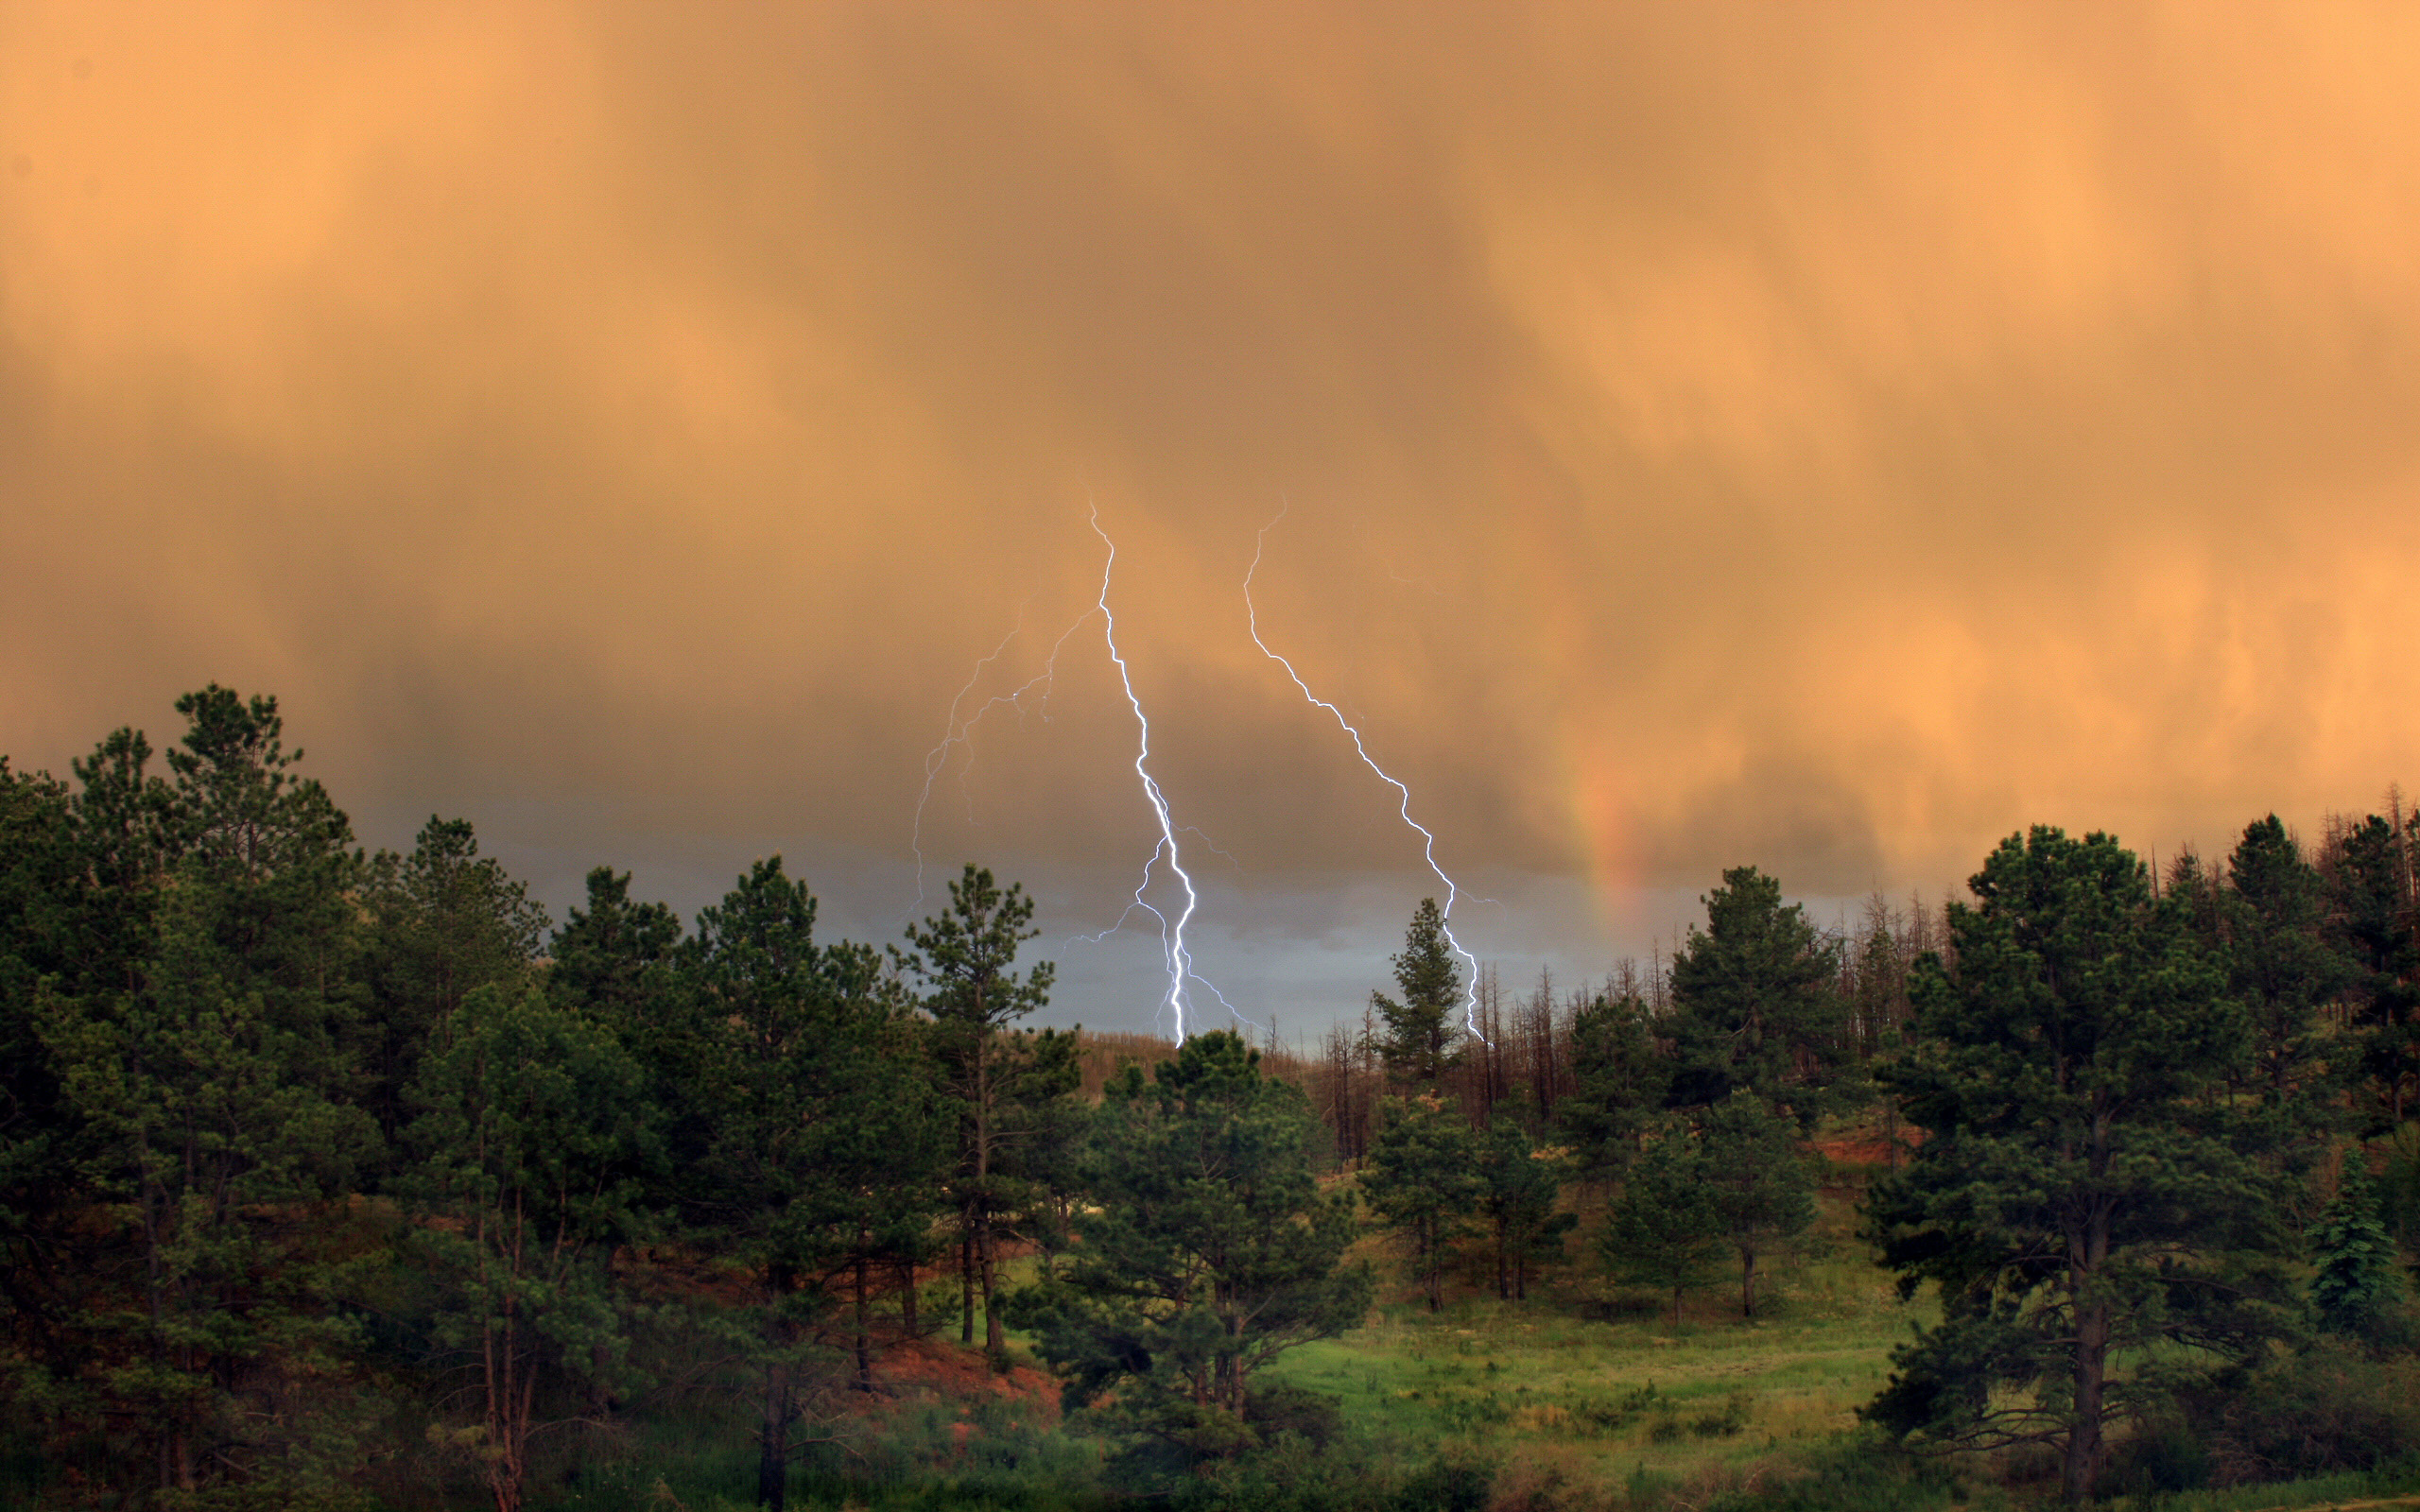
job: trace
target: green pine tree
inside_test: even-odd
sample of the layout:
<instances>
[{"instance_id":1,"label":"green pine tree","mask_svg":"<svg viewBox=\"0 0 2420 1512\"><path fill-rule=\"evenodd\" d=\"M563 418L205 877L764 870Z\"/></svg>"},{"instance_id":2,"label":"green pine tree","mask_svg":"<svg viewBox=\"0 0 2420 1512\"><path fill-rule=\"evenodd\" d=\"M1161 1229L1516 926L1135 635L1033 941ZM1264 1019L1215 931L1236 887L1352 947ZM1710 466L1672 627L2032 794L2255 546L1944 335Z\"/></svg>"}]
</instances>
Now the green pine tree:
<instances>
[{"instance_id":1,"label":"green pine tree","mask_svg":"<svg viewBox=\"0 0 2420 1512\"><path fill-rule=\"evenodd\" d=\"M1599 1179L1617 1177L1638 1153L1662 1107L1672 1074L1671 1062L1659 1049L1647 1005L1635 996L1617 998L1599 993L1576 1012L1571 1029L1574 1091L1554 1104L1555 1122L1576 1147L1583 1172Z\"/></svg>"},{"instance_id":2,"label":"green pine tree","mask_svg":"<svg viewBox=\"0 0 2420 1512\"><path fill-rule=\"evenodd\" d=\"M378 1145L374 1126L347 1099L355 1078L345 1042L359 1005L348 971L357 953L350 825L318 783L295 775L274 700L212 687L178 700L189 723L164 782L145 772L148 742L122 730L77 769L84 783L74 813L79 880L70 888L69 954L36 988L32 1017L73 1142L78 1186L95 1200L79 1225L78 1302L47 1342L78 1385L54 1400L111 1440L129 1488L147 1479L160 1495L316 1499L345 1393L315 1383L336 1379L352 1332L331 1309L349 1194Z\"/></svg>"},{"instance_id":3,"label":"green pine tree","mask_svg":"<svg viewBox=\"0 0 2420 1512\"><path fill-rule=\"evenodd\" d=\"M2357 1145L2345 1155L2336 1194L2323 1211L2308 1240L2317 1269L2309 1287L2310 1300L2324 1329L2358 1337L2373 1336L2402 1297L2404 1285L2394 1245L2384 1225L2367 1170L2366 1152Z\"/></svg>"},{"instance_id":4,"label":"green pine tree","mask_svg":"<svg viewBox=\"0 0 2420 1512\"><path fill-rule=\"evenodd\" d=\"M1056 967L1040 962L1020 978L1012 970L1019 946L1040 933L1030 925L1034 903L1015 883L1001 889L990 871L970 863L950 887L950 907L906 932L910 949L890 948L899 976L920 983L926 992L921 1004L933 1022L929 1040L959 1117L959 1159L952 1194L960 1217L962 1341L971 1345L978 1294L985 1319L985 1349L995 1361L1004 1357L1005 1338L994 1305L998 1279L994 1227L1014 1203L1006 1172L1007 1147L1016 1137L1016 1122L1006 1105L1017 1073L1010 1063L1019 1049L1003 1030L1046 1003Z\"/></svg>"},{"instance_id":5,"label":"green pine tree","mask_svg":"<svg viewBox=\"0 0 2420 1512\"><path fill-rule=\"evenodd\" d=\"M1804 1232L1814 1219L1814 1182L1796 1143L1794 1123L1774 1113L1744 1089L1704 1113L1700 1149L1708 1192L1724 1234L1741 1260L1741 1315L1755 1316L1758 1260L1776 1245Z\"/></svg>"},{"instance_id":6,"label":"green pine tree","mask_svg":"<svg viewBox=\"0 0 2420 1512\"><path fill-rule=\"evenodd\" d=\"M405 1240L437 1285L435 1338L467 1367L478 1411L458 1440L474 1451L497 1512L517 1512L527 1493L530 1441L554 1417L593 1412L598 1397L591 1383L631 1383L628 1319L605 1259L614 1244L641 1224L639 1169L653 1153L645 1074L606 1027L530 987L512 996L490 984L471 991L448 1019L423 1060L411 1092L421 1112L407 1133L418 1160L397 1183L418 1217Z\"/></svg>"},{"instance_id":7,"label":"green pine tree","mask_svg":"<svg viewBox=\"0 0 2420 1512\"><path fill-rule=\"evenodd\" d=\"M1743 1088L1774 1107L1788 1107L1806 1127L1841 1098L1847 1035L1847 1010L1835 987L1840 973L1835 948L1805 919L1802 905L1784 905L1779 882L1748 866L1724 871L1722 885L1703 899L1709 925L1692 931L1671 968L1672 1032L1676 1062L1668 1096L1674 1107L1710 1107Z\"/></svg>"},{"instance_id":8,"label":"green pine tree","mask_svg":"<svg viewBox=\"0 0 2420 1512\"><path fill-rule=\"evenodd\" d=\"M1685 1293L1713 1279L1722 1238L1721 1216L1715 1204L1705 1160L1686 1121L1668 1117L1648 1132L1644 1147L1630 1168L1599 1240L1599 1251L1614 1279L1670 1292L1674 1328L1680 1327Z\"/></svg>"},{"instance_id":9,"label":"green pine tree","mask_svg":"<svg viewBox=\"0 0 2420 1512\"><path fill-rule=\"evenodd\" d=\"M2261 1123L2225 1091L2252 1047L2247 1010L2173 905L2153 902L2145 868L2112 838L2041 828L2003 842L1970 883L1978 902L1949 909L1954 968L1931 956L1918 966L1911 1046L1885 1073L1909 1119L1928 1132L1906 1168L1875 1184L1867 1222L1906 1293L1929 1280L1939 1288L1944 1317L1894 1355L1895 1375L1867 1414L1895 1433L1945 1448L2041 1441L2060 1450L2066 1498L2078 1503L2093 1495L2107 1452L2107 1424L2151 1406L2166 1380L2199 1357L2217 1368L2249 1356L2284 1326L2279 1185Z\"/></svg>"},{"instance_id":10,"label":"green pine tree","mask_svg":"<svg viewBox=\"0 0 2420 1512\"><path fill-rule=\"evenodd\" d=\"M852 1383L867 1391L874 1386L870 1299L872 1267L928 1222L943 1170L944 1126L936 1088L910 1027L879 995L880 956L848 941L820 947L813 937L816 900L774 857L757 862L720 903L700 910L686 963L694 1041L683 1099L704 1131L702 1150L679 1175L692 1239L729 1263L753 1295L742 1343L759 1407L759 1504L784 1505L793 1431L811 1397L834 1305L845 1297Z\"/></svg>"},{"instance_id":11,"label":"green pine tree","mask_svg":"<svg viewBox=\"0 0 2420 1512\"><path fill-rule=\"evenodd\" d=\"M1493 1238L1498 1296L1503 1300L1527 1300L1527 1282L1533 1269L1561 1256L1564 1235L1577 1225L1577 1214L1555 1211L1567 1161L1560 1151L1538 1148L1525 1129L1506 1118L1478 1140L1479 1209Z\"/></svg>"},{"instance_id":12,"label":"green pine tree","mask_svg":"<svg viewBox=\"0 0 2420 1512\"><path fill-rule=\"evenodd\" d=\"M383 850L372 859L360 893L371 923L368 957L362 966L374 996L362 1057L369 1075L368 1105L390 1140L410 1117L404 1099L431 1037L472 989L493 985L511 995L531 979L548 929L545 910L493 858L482 857L470 821L429 818L408 857Z\"/></svg>"},{"instance_id":13,"label":"green pine tree","mask_svg":"<svg viewBox=\"0 0 2420 1512\"><path fill-rule=\"evenodd\" d=\"M1466 1120L1453 1104L1431 1095L1392 1102L1385 1109L1371 1160L1361 1179L1361 1192L1402 1247L1433 1314L1443 1308L1443 1275L1455 1240L1469 1232L1482 1195L1478 1143Z\"/></svg>"},{"instance_id":14,"label":"green pine tree","mask_svg":"<svg viewBox=\"0 0 2420 1512\"><path fill-rule=\"evenodd\" d=\"M1322 1195L1312 1166L1313 1116L1300 1090L1262 1075L1258 1055L1232 1031L1191 1036L1147 1081L1135 1066L1109 1085L1093 1128L1084 1167L1088 1211L1063 1274L1018 1295L1013 1307L1021 1325L1035 1328L1041 1351L1064 1381L1071 1408L1113 1397L1117 1428L1168 1447L1183 1460L1235 1453L1306 1415L1300 1392L1263 1388L1258 1373L1291 1348L1358 1326L1370 1303L1368 1273L1342 1261L1356 1232L1350 1194Z\"/></svg>"},{"instance_id":15,"label":"green pine tree","mask_svg":"<svg viewBox=\"0 0 2420 1512\"><path fill-rule=\"evenodd\" d=\"M1456 1016L1463 1002L1463 982L1446 936L1443 917L1434 898L1422 899L1408 927L1404 951L1391 958L1401 1000L1374 991L1370 1002L1387 1026L1378 1047L1391 1082L1415 1089L1434 1089L1459 1060L1464 1033Z\"/></svg>"}]
</instances>

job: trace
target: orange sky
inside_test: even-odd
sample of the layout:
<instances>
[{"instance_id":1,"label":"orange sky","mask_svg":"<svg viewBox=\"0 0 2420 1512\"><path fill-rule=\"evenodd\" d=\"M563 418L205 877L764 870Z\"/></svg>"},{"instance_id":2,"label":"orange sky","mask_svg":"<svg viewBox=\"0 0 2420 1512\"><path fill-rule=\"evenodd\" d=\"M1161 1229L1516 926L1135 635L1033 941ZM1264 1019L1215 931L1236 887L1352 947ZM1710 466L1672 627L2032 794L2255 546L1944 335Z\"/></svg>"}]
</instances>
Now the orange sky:
<instances>
[{"instance_id":1,"label":"orange sky","mask_svg":"<svg viewBox=\"0 0 2420 1512\"><path fill-rule=\"evenodd\" d=\"M785 848L864 932L894 927L921 766L975 661L1024 619L986 694L1028 677L1098 584L1088 496L1122 550L1113 600L1177 816L1219 843L1218 949L1301 1014L1267 963L1325 950L1349 1009L1424 887L1385 792L1246 637L1239 586L1259 526L1288 505L1259 580L1264 628L1411 783L1445 859L1508 902L1472 924L1482 953L1582 970L1671 924L1722 866L1754 860L1818 899L1955 883L1999 835L2036 820L2218 851L2251 816L2370 807L2406 769L2420 718L2420 11L2407 6L1357 6L247 7L10 3L0 15L0 749L53 769L120 722L172 735L174 694L210 679L271 692L369 841L400 845L430 809L462 814L558 902L598 859L692 907L758 851ZM926 849L1034 876L1055 931L1103 928L1149 838L1126 711L1091 633L1071 640L1047 719L987 718L964 786L943 782Z\"/></svg>"}]
</instances>

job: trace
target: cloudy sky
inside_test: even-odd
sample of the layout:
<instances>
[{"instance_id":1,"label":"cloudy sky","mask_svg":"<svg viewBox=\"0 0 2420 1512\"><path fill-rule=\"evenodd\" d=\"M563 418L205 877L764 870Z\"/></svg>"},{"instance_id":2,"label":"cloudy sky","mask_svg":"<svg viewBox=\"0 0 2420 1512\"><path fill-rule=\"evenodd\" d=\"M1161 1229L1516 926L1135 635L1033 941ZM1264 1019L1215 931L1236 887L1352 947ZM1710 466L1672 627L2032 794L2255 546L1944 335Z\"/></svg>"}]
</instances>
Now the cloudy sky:
<instances>
[{"instance_id":1,"label":"cloudy sky","mask_svg":"<svg viewBox=\"0 0 2420 1512\"><path fill-rule=\"evenodd\" d=\"M2408 6L992 5L209 7L9 1L0 34L0 751L54 770L120 723L173 737L175 694L209 680L270 693L368 843L402 846L430 812L462 816L559 909L600 861L687 911L773 850L814 883L835 932L891 938L917 894L972 858L1031 885L1064 986L1053 1017L1132 1029L1154 1022L1156 932L1112 927L1157 833L1133 767L1138 734L1093 609L1113 540L1109 605L1202 904L1198 949L1236 1005L1293 1028L1357 1008L1430 877L1388 790L1249 636L1242 584L1270 521L1254 588L1263 636L1359 726L1464 887L1463 937L1511 975L1592 972L1679 926L1724 866L1759 863L1830 922L1851 898L1955 887L1996 838L2034 821L2212 850L2273 808L2307 833L2406 778L2420 722L2420 11ZM925 777L958 696L973 730Z\"/></svg>"}]
</instances>

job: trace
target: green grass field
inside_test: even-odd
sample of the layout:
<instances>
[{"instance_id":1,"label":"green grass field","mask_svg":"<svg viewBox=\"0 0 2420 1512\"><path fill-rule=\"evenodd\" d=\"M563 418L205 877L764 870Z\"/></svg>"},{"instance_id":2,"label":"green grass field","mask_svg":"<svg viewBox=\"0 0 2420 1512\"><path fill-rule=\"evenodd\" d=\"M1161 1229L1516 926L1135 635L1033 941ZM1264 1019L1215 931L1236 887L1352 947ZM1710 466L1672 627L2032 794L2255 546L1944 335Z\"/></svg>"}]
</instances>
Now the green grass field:
<instances>
[{"instance_id":1,"label":"green grass field","mask_svg":"<svg viewBox=\"0 0 2420 1512\"><path fill-rule=\"evenodd\" d=\"M1433 1316L1420 1299L1389 1297L1371 1324L1340 1338L1297 1349L1274 1368L1284 1380L1340 1398L1348 1423L1379 1437L1426 1445L1462 1444L1502 1461L1512 1476L1605 1487L1734 1479L1747 1468L1824 1446L1855 1424L1855 1410L1883 1384L1891 1349L1933 1313L1928 1302L1903 1303L1853 1236L1854 1215L1846 1200L1825 1201L1818 1228L1794 1257L1772 1257L1756 1320L1740 1317L1736 1280L1689 1295L1675 1328L1667 1297L1617 1292L1590 1278L1584 1224L1568 1264L1522 1304L1469 1294ZM1367 1251L1385 1276L1391 1260L1374 1241Z\"/></svg>"}]
</instances>

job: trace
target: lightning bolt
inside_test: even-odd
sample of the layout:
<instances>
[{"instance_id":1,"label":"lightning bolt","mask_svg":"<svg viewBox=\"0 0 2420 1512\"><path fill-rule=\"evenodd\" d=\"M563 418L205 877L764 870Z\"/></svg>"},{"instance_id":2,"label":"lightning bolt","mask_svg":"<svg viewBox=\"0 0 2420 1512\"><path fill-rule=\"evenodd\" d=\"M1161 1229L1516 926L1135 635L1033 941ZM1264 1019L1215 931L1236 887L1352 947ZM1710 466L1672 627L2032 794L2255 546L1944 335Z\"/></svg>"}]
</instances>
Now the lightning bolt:
<instances>
[{"instance_id":1,"label":"lightning bolt","mask_svg":"<svg viewBox=\"0 0 2420 1512\"><path fill-rule=\"evenodd\" d=\"M1150 731L1148 717L1132 682L1129 667L1116 644L1115 618L1108 602L1116 552L1115 544L1099 524L1097 505L1091 508L1090 525L1108 550L1096 608L1104 620L1104 641L1138 725L1139 738L1134 769L1160 827L1160 839L1146 866L1132 904L1110 933L1138 907L1161 920L1163 950L1170 985L1163 1005L1170 1013L1177 1043L1184 1041L1186 983L1201 982L1237 1021L1247 1022L1214 984L1195 973L1184 933L1199 907L1199 898L1192 879L1182 864L1177 827L1165 794L1150 771ZM1185 900L1173 919L1145 900L1153 871L1163 855L1182 886Z\"/></svg>"},{"instance_id":2,"label":"lightning bolt","mask_svg":"<svg viewBox=\"0 0 2420 1512\"><path fill-rule=\"evenodd\" d=\"M1243 582L1251 637L1265 655L1281 665L1308 702L1329 713L1351 739L1363 763L1399 794L1401 821L1424 837L1424 855L1429 868L1445 886L1447 897L1441 916L1449 947L1468 965L1465 980L1465 1028L1473 1037L1490 1044L1476 1027L1478 960L1454 936L1449 921L1460 890L1452 878L1440 867L1434 855L1435 835L1410 816L1411 796L1407 785L1381 767L1367 750L1361 734L1335 705L1318 697L1288 659L1269 646L1259 633L1251 586L1262 558L1266 533L1284 518L1284 508L1278 516L1261 528L1256 538L1254 558Z\"/></svg>"},{"instance_id":3,"label":"lightning bolt","mask_svg":"<svg viewBox=\"0 0 2420 1512\"><path fill-rule=\"evenodd\" d=\"M1097 944L1118 931L1137 909L1150 914L1160 923L1164 959L1169 974L1169 989L1163 1005L1171 1015L1179 1043L1183 1041L1187 983L1200 984L1240 1023L1260 1027L1236 1008L1215 983L1196 971L1184 936L1201 902L1192 878L1182 864L1178 835L1188 833L1232 865L1239 865L1195 826L1177 826L1163 790L1149 770L1150 730L1148 719L1115 640L1115 619L1108 598L1116 555L1115 543L1100 526L1096 506L1089 523L1108 549L1098 601L1060 633L1041 672L1009 693L994 696L964 714L960 713L990 669L1022 632L1022 610L1017 626L989 653L978 659L969 678L951 701L942 738L927 754L911 829L911 848L916 859L916 898L908 918L925 905L926 858L921 847L922 821L937 780L948 768L953 749L965 746L971 765L973 730L988 713L1006 704L1023 717L1026 696L1038 687L1042 689L1041 714L1046 719L1058 660L1068 640L1098 613L1103 620L1105 644L1138 725L1139 740L1134 767L1160 828L1160 838L1144 865L1142 879L1125 911L1105 931L1068 938ZM1173 919L1146 898L1163 855L1182 885L1185 901Z\"/></svg>"},{"instance_id":4,"label":"lightning bolt","mask_svg":"<svg viewBox=\"0 0 2420 1512\"><path fill-rule=\"evenodd\" d=\"M992 652L978 660L969 679L951 702L943 738L925 757L923 787L916 804L911 828L911 848L916 859L916 898L906 918L911 920L923 907L926 897L925 880L926 858L921 848L921 823L938 775L946 768L953 747L966 746L972 762L972 732L987 713L1004 704L1014 709L1021 717L1026 711L1022 699L1037 686L1043 687L1043 717L1047 720L1047 700L1060 650L1097 610L1088 610L1063 631L1054 644L1042 672L1006 695L995 695L961 719L959 710L983 679L985 670L999 659L1022 632L1022 619Z\"/></svg>"}]
</instances>

